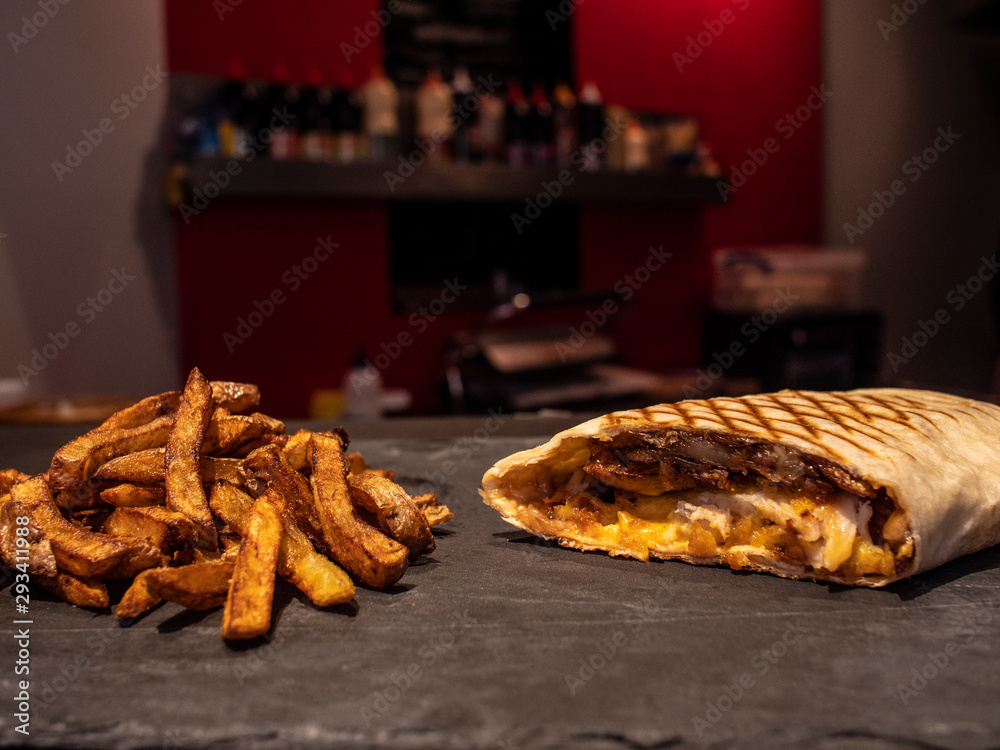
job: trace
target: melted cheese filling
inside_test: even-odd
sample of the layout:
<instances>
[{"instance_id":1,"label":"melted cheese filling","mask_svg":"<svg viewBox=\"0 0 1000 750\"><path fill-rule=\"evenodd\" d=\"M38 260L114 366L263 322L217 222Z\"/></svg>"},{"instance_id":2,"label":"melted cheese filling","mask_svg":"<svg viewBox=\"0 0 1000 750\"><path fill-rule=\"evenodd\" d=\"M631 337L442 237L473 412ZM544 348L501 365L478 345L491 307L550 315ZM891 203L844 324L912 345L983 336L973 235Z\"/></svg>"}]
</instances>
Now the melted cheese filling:
<instances>
[{"instance_id":1,"label":"melted cheese filling","mask_svg":"<svg viewBox=\"0 0 1000 750\"><path fill-rule=\"evenodd\" d=\"M723 562L738 570L754 563L777 563L806 572L827 572L849 580L888 576L894 573L895 557L888 544L874 544L867 529L872 507L853 494L841 491L821 501L779 486L758 484L730 491L712 489L678 490L650 497L617 489L612 503L593 496L591 478L579 468L562 487L546 498L518 505L517 513L525 528L544 534L569 538L584 546L607 550L613 555L625 555L644 560L654 557L684 557L696 562ZM912 553L912 549L900 550L900 554Z\"/></svg>"}]
</instances>

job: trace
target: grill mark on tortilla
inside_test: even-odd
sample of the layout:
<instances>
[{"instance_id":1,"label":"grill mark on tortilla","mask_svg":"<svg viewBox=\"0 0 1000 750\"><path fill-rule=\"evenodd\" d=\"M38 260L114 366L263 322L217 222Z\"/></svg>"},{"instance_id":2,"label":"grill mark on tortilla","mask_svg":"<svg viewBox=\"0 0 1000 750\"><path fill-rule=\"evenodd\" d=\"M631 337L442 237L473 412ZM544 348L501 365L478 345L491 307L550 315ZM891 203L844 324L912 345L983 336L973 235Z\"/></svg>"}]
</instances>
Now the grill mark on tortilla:
<instances>
[{"instance_id":1,"label":"grill mark on tortilla","mask_svg":"<svg viewBox=\"0 0 1000 750\"><path fill-rule=\"evenodd\" d=\"M802 417L809 415L805 415L796 410L792 404L789 404L777 398L777 395L772 395L770 398L773 402L790 413L793 417L794 423L802 427L811 437L816 437L817 433L817 429Z\"/></svg>"},{"instance_id":2,"label":"grill mark on tortilla","mask_svg":"<svg viewBox=\"0 0 1000 750\"><path fill-rule=\"evenodd\" d=\"M986 409L984 409L976 403L973 403L966 405L971 409L979 413L987 416L996 422L1000 422L1000 417L998 417L996 413Z\"/></svg>"},{"instance_id":3,"label":"grill mark on tortilla","mask_svg":"<svg viewBox=\"0 0 1000 750\"><path fill-rule=\"evenodd\" d=\"M698 406L706 412L696 416L706 421L729 430L753 435L763 430L770 439L775 442L780 442L781 438L787 438L804 439L801 434L780 429L783 420L769 418L763 415L752 402L733 400L734 405L745 407L734 412L730 410L724 413L718 408L717 403L722 399L708 399L692 403ZM747 410L756 421L743 421L751 429L741 429L734 426L736 421L734 417L741 417L747 419ZM783 422L787 424L794 424L791 422ZM687 424L692 427L692 422Z\"/></svg>"},{"instance_id":4,"label":"grill mark on tortilla","mask_svg":"<svg viewBox=\"0 0 1000 750\"><path fill-rule=\"evenodd\" d=\"M832 392L829 395L837 399L857 411L870 421L866 423L855 416L854 420L869 426L879 434L872 435L860 429L854 428L859 432L876 441L885 442L880 436L884 436L896 443L896 447L910 458L916 460L915 456L900 445L900 442L893 433L878 427L875 420L880 418L906 428L912 429L920 434L924 434L911 425L908 420L903 422L866 411L840 393ZM870 454L875 455L873 451L865 450ZM852 429L845 425L841 425L845 429ZM830 412L839 414L840 412Z\"/></svg>"},{"instance_id":5,"label":"grill mark on tortilla","mask_svg":"<svg viewBox=\"0 0 1000 750\"><path fill-rule=\"evenodd\" d=\"M883 444L890 444L910 457L915 457L900 444L904 442L893 426L912 431L926 438L934 436L920 422L925 422L935 429L940 429L936 416L944 416L956 422L960 421L955 412L971 416L986 415L1000 424L1000 415L976 403L936 394L917 400L901 395L823 393L815 394L799 391L786 391L781 393L737 398L720 397L711 399L688 400L620 413L655 423L669 422L672 415L686 427L710 429L712 425L739 435L764 437L778 443L788 439L803 440L842 460L842 456L828 444L822 444L823 436L833 437L866 454L873 455L878 451L857 441L862 437ZM777 414L767 414L772 408Z\"/></svg>"},{"instance_id":6,"label":"grill mark on tortilla","mask_svg":"<svg viewBox=\"0 0 1000 750\"><path fill-rule=\"evenodd\" d=\"M771 428L768 420L766 420L760 412L756 404L749 400L742 403L755 419L760 428L773 440L777 440L777 436Z\"/></svg>"},{"instance_id":7,"label":"grill mark on tortilla","mask_svg":"<svg viewBox=\"0 0 1000 750\"><path fill-rule=\"evenodd\" d=\"M687 402L680 402L675 404L671 405L672 409L683 422L686 426L690 426L695 422L688 414L685 407L682 405Z\"/></svg>"},{"instance_id":8,"label":"grill mark on tortilla","mask_svg":"<svg viewBox=\"0 0 1000 750\"><path fill-rule=\"evenodd\" d=\"M881 441L883 435L890 437L889 433L880 430L876 427L877 434L873 435L846 422L845 419L850 419L866 428L869 423L851 414L833 410L831 406L810 395L799 391L794 391L795 395L819 409L823 413L818 419L823 419L836 425L846 434L841 434L828 430L827 434L844 441L848 443L864 453L872 453L868 448L849 437L850 433L857 432L872 440ZM843 399L849 408L857 408L848 399Z\"/></svg>"},{"instance_id":9,"label":"grill mark on tortilla","mask_svg":"<svg viewBox=\"0 0 1000 750\"><path fill-rule=\"evenodd\" d=\"M845 424L839 419L834 420L846 430L855 429L868 437L878 440L882 436L890 438L894 437L893 433L878 426L875 420L880 417L872 412L867 412L856 402L849 399L838 393L829 393L831 397L836 399L847 407L847 412L835 411L830 407L827 412L832 416L843 417L859 424L863 427L868 427L875 431L877 435L872 435L861 429L853 428ZM896 424L900 424L893 419L884 418ZM904 423L902 426L909 426Z\"/></svg>"},{"instance_id":10,"label":"grill mark on tortilla","mask_svg":"<svg viewBox=\"0 0 1000 750\"><path fill-rule=\"evenodd\" d=\"M931 437L930 434L919 428L913 421L913 417L921 416L933 426L937 427L931 420L918 413L901 410L892 400L873 395L867 394L865 398L875 404L892 413L895 418L881 417L902 426L908 427L925 437Z\"/></svg>"},{"instance_id":11,"label":"grill mark on tortilla","mask_svg":"<svg viewBox=\"0 0 1000 750\"><path fill-rule=\"evenodd\" d=\"M835 413L826 408L822 403L815 399L799 392L794 392L804 400L812 404L821 411L825 419L834 423L844 431L849 433L851 429L845 425L837 418ZM829 435L844 441L861 451L868 452L866 448L846 435L841 435L829 430L823 430ZM822 451L824 448L833 453L832 447L820 444L814 439L812 443ZM790 405L782 405L780 401L776 401L777 407L792 411L797 414L799 413L791 409ZM757 415L756 408L752 407L756 415ZM815 439L816 433L811 433ZM799 417L810 416L803 414ZM795 437L802 439L800 435ZM837 454L839 459L843 458Z\"/></svg>"},{"instance_id":12,"label":"grill mark on tortilla","mask_svg":"<svg viewBox=\"0 0 1000 750\"><path fill-rule=\"evenodd\" d=\"M914 413L919 414L929 421L937 427L935 423L922 412L927 412L941 415L947 417L955 422L959 422L958 418L947 411L932 408L924 404L904 396L899 396L899 401L914 409ZM937 403L941 403L939 400Z\"/></svg>"},{"instance_id":13,"label":"grill mark on tortilla","mask_svg":"<svg viewBox=\"0 0 1000 750\"><path fill-rule=\"evenodd\" d=\"M724 414L713 399L704 401L706 406L723 424L728 430L734 430L733 425L730 421Z\"/></svg>"}]
</instances>

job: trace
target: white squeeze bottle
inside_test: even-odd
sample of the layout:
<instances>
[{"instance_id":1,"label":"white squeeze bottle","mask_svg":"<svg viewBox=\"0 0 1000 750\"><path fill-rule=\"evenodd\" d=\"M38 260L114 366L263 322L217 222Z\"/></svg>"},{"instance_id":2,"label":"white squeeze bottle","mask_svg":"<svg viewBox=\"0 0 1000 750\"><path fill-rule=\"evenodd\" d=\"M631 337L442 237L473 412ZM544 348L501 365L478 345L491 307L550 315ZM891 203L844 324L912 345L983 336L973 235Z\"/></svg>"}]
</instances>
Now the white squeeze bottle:
<instances>
[{"instance_id":1,"label":"white squeeze bottle","mask_svg":"<svg viewBox=\"0 0 1000 750\"><path fill-rule=\"evenodd\" d=\"M343 384L345 404L345 417L364 419L374 419L381 416L381 408L383 385L381 374L365 355L364 349L359 347L355 356L352 366L346 373Z\"/></svg>"},{"instance_id":2,"label":"white squeeze bottle","mask_svg":"<svg viewBox=\"0 0 1000 750\"><path fill-rule=\"evenodd\" d=\"M453 133L452 115L453 103L453 95L451 87L444 82L439 71L433 68L428 74L424 82L419 88L416 95L416 128L418 137L423 141L428 150L427 161L446 161L450 158L451 144Z\"/></svg>"},{"instance_id":3,"label":"white squeeze bottle","mask_svg":"<svg viewBox=\"0 0 1000 750\"><path fill-rule=\"evenodd\" d=\"M378 66L373 69L372 75L361 89L364 112L364 128L369 140L371 159L378 162L391 160L398 151L399 128L398 107L398 91L392 80L387 77L382 67Z\"/></svg>"}]
</instances>

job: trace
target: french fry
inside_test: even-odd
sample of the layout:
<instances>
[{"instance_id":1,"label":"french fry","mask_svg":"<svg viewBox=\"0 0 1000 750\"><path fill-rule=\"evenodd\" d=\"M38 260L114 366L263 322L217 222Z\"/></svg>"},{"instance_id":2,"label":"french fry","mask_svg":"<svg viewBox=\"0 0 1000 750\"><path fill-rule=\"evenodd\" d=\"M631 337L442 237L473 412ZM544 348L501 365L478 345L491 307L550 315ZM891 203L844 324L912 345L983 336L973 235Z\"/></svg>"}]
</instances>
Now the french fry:
<instances>
[{"instance_id":1,"label":"french fry","mask_svg":"<svg viewBox=\"0 0 1000 750\"><path fill-rule=\"evenodd\" d=\"M69 516L69 520L76 525L91 531L103 533L103 527L104 523L113 511L106 507L100 507L85 510L74 513Z\"/></svg>"},{"instance_id":2,"label":"french fry","mask_svg":"<svg viewBox=\"0 0 1000 750\"><path fill-rule=\"evenodd\" d=\"M225 602L234 565L231 561L198 562L175 568L162 567L145 570L138 574L119 602L115 612L116 619L127 620L135 618L164 601L171 601L193 610L204 610L220 606Z\"/></svg>"},{"instance_id":3,"label":"french fry","mask_svg":"<svg viewBox=\"0 0 1000 750\"><path fill-rule=\"evenodd\" d=\"M115 457L141 450L165 445L174 420L168 416L161 416L147 423L131 428L110 428L93 430L61 447L54 455L48 473L48 480L53 492L65 491L79 494L98 466Z\"/></svg>"},{"instance_id":4,"label":"french fry","mask_svg":"<svg viewBox=\"0 0 1000 750\"><path fill-rule=\"evenodd\" d=\"M279 556L279 572L283 578L294 585L308 597L313 604L319 607L327 607L351 601L355 595L355 586L346 572L326 556L316 551L302 530L292 521L285 517L283 521L285 531Z\"/></svg>"},{"instance_id":5,"label":"french fry","mask_svg":"<svg viewBox=\"0 0 1000 750\"><path fill-rule=\"evenodd\" d=\"M446 506L442 505L433 505L429 506L425 506L422 511L430 526L433 527L450 520L454 517L454 513Z\"/></svg>"},{"instance_id":6,"label":"french fry","mask_svg":"<svg viewBox=\"0 0 1000 750\"><path fill-rule=\"evenodd\" d=\"M166 478L166 449L150 449L133 453L113 459L102 465L94 474L95 479L102 481L112 481L151 486L164 485ZM198 473L203 484L210 484L220 480L243 484L244 478L241 468L241 459L201 455L198 462Z\"/></svg>"},{"instance_id":7,"label":"french fry","mask_svg":"<svg viewBox=\"0 0 1000 750\"><path fill-rule=\"evenodd\" d=\"M247 519L246 530L235 563L224 611L221 631L224 638L231 640L256 638L264 634L270 629L273 598L279 551L283 534L281 512L275 501L275 490L270 489L254 502Z\"/></svg>"},{"instance_id":8,"label":"french fry","mask_svg":"<svg viewBox=\"0 0 1000 750\"><path fill-rule=\"evenodd\" d=\"M305 429L300 429L290 437L282 450L283 455L290 465L297 471L302 472L308 470L309 465L308 460L308 453L309 441L313 432Z\"/></svg>"},{"instance_id":9,"label":"french fry","mask_svg":"<svg viewBox=\"0 0 1000 750\"><path fill-rule=\"evenodd\" d=\"M231 451L228 455L232 457L237 457L244 458L258 448L268 445L274 445L279 448L283 449L289 440L289 436L285 434L270 434L250 441Z\"/></svg>"},{"instance_id":10,"label":"french fry","mask_svg":"<svg viewBox=\"0 0 1000 750\"><path fill-rule=\"evenodd\" d=\"M96 430L127 429L137 427L148 423L161 416L172 416L179 404L181 395L180 391L170 391L143 399L133 405L115 413L96 428Z\"/></svg>"},{"instance_id":11,"label":"french fry","mask_svg":"<svg viewBox=\"0 0 1000 750\"><path fill-rule=\"evenodd\" d=\"M356 505L362 507L374 516L380 529L393 539L407 547L412 561L424 553L433 551L435 544L430 527L425 517L402 488L390 480L369 470L348 477L350 496Z\"/></svg>"},{"instance_id":12,"label":"french fry","mask_svg":"<svg viewBox=\"0 0 1000 750\"><path fill-rule=\"evenodd\" d=\"M148 585L149 577L156 569L150 569L141 572L134 578L132 583L123 595L116 608L115 614L116 620L132 620L163 602L162 599L151 591Z\"/></svg>"},{"instance_id":13,"label":"french fry","mask_svg":"<svg viewBox=\"0 0 1000 750\"><path fill-rule=\"evenodd\" d=\"M324 538L336 561L365 584L376 589L386 589L400 578L407 568L409 554L406 547L381 533L358 517L350 500L347 479L348 468L341 438L332 435L314 434L311 439L310 460L312 471L311 484Z\"/></svg>"},{"instance_id":14,"label":"french fry","mask_svg":"<svg viewBox=\"0 0 1000 750\"><path fill-rule=\"evenodd\" d=\"M80 577L60 570L56 575L49 577L39 577L34 579L47 590L71 604L82 607L97 608L108 608L110 601L106 586L97 578Z\"/></svg>"},{"instance_id":15,"label":"french fry","mask_svg":"<svg viewBox=\"0 0 1000 750\"><path fill-rule=\"evenodd\" d=\"M54 577L57 573L57 567L51 544L39 526L29 515L29 510L19 503L10 500L10 494L4 496L7 500L0 509L0 557L7 565L14 567L25 560L23 554L19 559L17 555L18 541L16 518L20 517L29 519L27 526L29 532L24 538L27 544L27 572L33 576Z\"/></svg>"},{"instance_id":16,"label":"french fry","mask_svg":"<svg viewBox=\"0 0 1000 750\"><path fill-rule=\"evenodd\" d=\"M302 474L295 470L285 458L282 450L276 446L268 445L255 450L252 454L243 460L243 470L261 482L274 487L283 499L283 507L286 513L290 515L322 552L328 552L322 531L316 506L308 482Z\"/></svg>"},{"instance_id":17,"label":"french fry","mask_svg":"<svg viewBox=\"0 0 1000 750\"><path fill-rule=\"evenodd\" d=\"M123 508L161 506L165 505L166 492L164 487L150 487L127 483L123 483L101 491L99 495L101 500L108 505Z\"/></svg>"},{"instance_id":18,"label":"french fry","mask_svg":"<svg viewBox=\"0 0 1000 750\"><path fill-rule=\"evenodd\" d=\"M423 509L429 506L438 505L438 500L437 496L431 493L424 493L426 494L410 495L411 499L418 508Z\"/></svg>"},{"instance_id":19,"label":"french fry","mask_svg":"<svg viewBox=\"0 0 1000 750\"><path fill-rule=\"evenodd\" d=\"M307 474L311 471L308 456L310 439L314 432L306 429L301 429L289 438L282 450L285 457L293 468L300 473ZM349 441L347 434L342 428L337 427L320 434L333 435L338 437L346 447ZM360 461L364 466L364 458L359 452L350 454L356 457L354 461Z\"/></svg>"},{"instance_id":20,"label":"french fry","mask_svg":"<svg viewBox=\"0 0 1000 750\"><path fill-rule=\"evenodd\" d=\"M220 544L223 548L219 559L235 563L236 558L242 540L238 535L225 533L220 535Z\"/></svg>"},{"instance_id":21,"label":"french fry","mask_svg":"<svg viewBox=\"0 0 1000 750\"><path fill-rule=\"evenodd\" d=\"M210 385L212 398L216 406L224 408L233 413L241 413L258 406L260 402L260 392L258 386L252 384L224 381L212 381Z\"/></svg>"},{"instance_id":22,"label":"french fry","mask_svg":"<svg viewBox=\"0 0 1000 750\"><path fill-rule=\"evenodd\" d=\"M289 513L283 508L284 500L274 489L275 500L282 512L283 533L278 558L278 573L305 594L313 604L319 607L326 607L347 602L354 598L355 586L347 574L329 558L317 552L308 538ZM210 504L214 513L240 534L245 534L248 516L254 501L248 494L229 484L219 483L213 488L210 498Z\"/></svg>"},{"instance_id":23,"label":"french fry","mask_svg":"<svg viewBox=\"0 0 1000 750\"><path fill-rule=\"evenodd\" d=\"M373 469L369 467L363 455L357 451L347 454L347 458L349 466L349 476L358 475L365 473L369 473L377 475L389 480L395 479L395 473L390 469Z\"/></svg>"},{"instance_id":24,"label":"french fry","mask_svg":"<svg viewBox=\"0 0 1000 750\"><path fill-rule=\"evenodd\" d=\"M222 456L235 452L248 443L269 436L283 434L285 427L283 422L259 413L248 415L236 415L214 416L206 431L202 453Z\"/></svg>"},{"instance_id":25,"label":"french fry","mask_svg":"<svg viewBox=\"0 0 1000 750\"><path fill-rule=\"evenodd\" d=\"M446 522L454 517L454 513L449 510L447 506L439 504L436 495L428 493L427 494L415 495L411 496L411 499L424 515L431 527Z\"/></svg>"},{"instance_id":26,"label":"french fry","mask_svg":"<svg viewBox=\"0 0 1000 750\"><path fill-rule=\"evenodd\" d=\"M146 584L152 594L163 600L175 602L189 609L198 610L210 609L224 604L229 590L229 584L235 564L225 561L213 561L196 563L174 568L158 568L143 572L147 575Z\"/></svg>"},{"instance_id":27,"label":"french fry","mask_svg":"<svg viewBox=\"0 0 1000 750\"><path fill-rule=\"evenodd\" d=\"M365 471L369 468L366 460L361 452L357 451L352 452L347 454L347 457L349 469L349 474L354 475L359 474Z\"/></svg>"},{"instance_id":28,"label":"french fry","mask_svg":"<svg viewBox=\"0 0 1000 750\"><path fill-rule=\"evenodd\" d=\"M15 469L5 469L0 471L0 496L8 494L12 485L16 483L30 478L30 475L26 474Z\"/></svg>"},{"instance_id":29,"label":"french fry","mask_svg":"<svg viewBox=\"0 0 1000 750\"><path fill-rule=\"evenodd\" d=\"M211 419L213 404L212 389L199 370L195 367L189 375L166 446L165 461L166 506L185 515L193 521L199 530L196 547L207 550L218 549L217 534L199 472L201 448L205 432Z\"/></svg>"},{"instance_id":30,"label":"french fry","mask_svg":"<svg viewBox=\"0 0 1000 750\"><path fill-rule=\"evenodd\" d=\"M87 481L75 491L61 490L53 493L54 501L57 507L65 514L72 514L101 507L104 502L100 499L98 487L91 481Z\"/></svg>"},{"instance_id":31,"label":"french fry","mask_svg":"<svg viewBox=\"0 0 1000 750\"><path fill-rule=\"evenodd\" d=\"M59 570L84 578L113 577L127 577L142 569L165 564L166 560L155 547L138 540L125 540L81 528L62 516L55 505L43 475L39 475L11 487L12 501L23 505L49 542Z\"/></svg>"},{"instance_id":32,"label":"french fry","mask_svg":"<svg viewBox=\"0 0 1000 750\"><path fill-rule=\"evenodd\" d=\"M227 483L219 482L214 485L209 496L209 502L212 513L219 518L233 531L241 537L246 536L249 515L255 499L243 490Z\"/></svg>"},{"instance_id":33,"label":"french fry","mask_svg":"<svg viewBox=\"0 0 1000 750\"><path fill-rule=\"evenodd\" d=\"M145 540L168 555L193 543L197 534L197 529L191 520L184 515L159 506L150 507L118 508L104 522L103 531L107 534Z\"/></svg>"}]
</instances>

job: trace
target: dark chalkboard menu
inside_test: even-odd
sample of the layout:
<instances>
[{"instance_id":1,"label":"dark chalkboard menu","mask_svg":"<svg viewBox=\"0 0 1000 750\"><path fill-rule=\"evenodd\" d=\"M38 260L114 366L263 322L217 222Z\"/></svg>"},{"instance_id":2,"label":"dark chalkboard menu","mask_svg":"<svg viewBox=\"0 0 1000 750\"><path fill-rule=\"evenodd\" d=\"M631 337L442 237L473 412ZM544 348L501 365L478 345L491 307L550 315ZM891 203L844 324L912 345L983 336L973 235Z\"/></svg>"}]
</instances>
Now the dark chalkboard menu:
<instances>
[{"instance_id":1,"label":"dark chalkboard menu","mask_svg":"<svg viewBox=\"0 0 1000 750\"><path fill-rule=\"evenodd\" d=\"M571 27L575 0L382 0L383 11L392 19L385 25L384 34L386 73L403 88L419 85L431 68L439 69L447 81L457 66L466 66L473 76L492 74L496 79L505 82L515 77L527 87L536 82L544 82L549 90L558 82L573 84L571 38Z\"/></svg>"}]
</instances>

